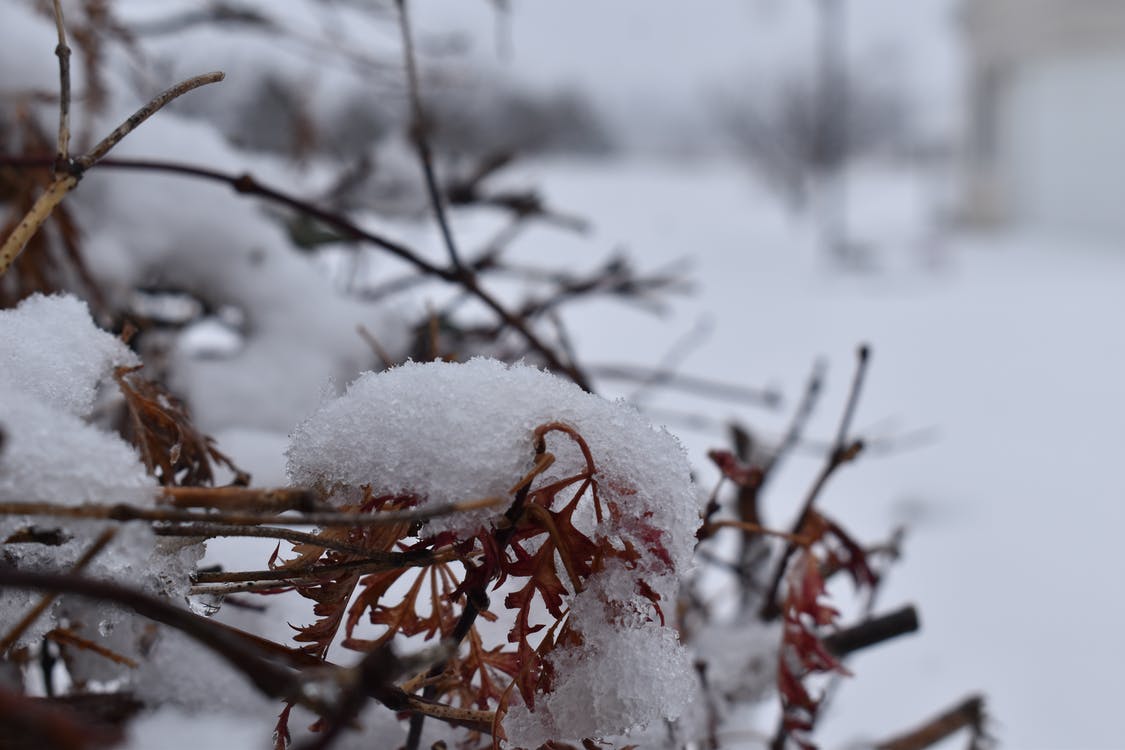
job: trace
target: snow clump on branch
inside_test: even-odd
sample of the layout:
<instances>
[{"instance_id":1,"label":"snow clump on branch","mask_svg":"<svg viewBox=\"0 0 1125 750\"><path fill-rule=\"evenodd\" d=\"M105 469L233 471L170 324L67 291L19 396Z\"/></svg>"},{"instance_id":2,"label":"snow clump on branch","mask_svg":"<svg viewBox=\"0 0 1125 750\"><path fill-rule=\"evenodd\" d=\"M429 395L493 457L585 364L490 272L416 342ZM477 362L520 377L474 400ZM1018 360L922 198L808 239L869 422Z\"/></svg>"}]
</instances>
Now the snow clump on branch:
<instances>
[{"instance_id":1,"label":"snow clump on branch","mask_svg":"<svg viewBox=\"0 0 1125 750\"><path fill-rule=\"evenodd\" d=\"M0 502L36 502L72 505L112 501L152 505L158 489L134 448L117 435L92 423L100 386L109 381L115 368L139 365L137 357L120 340L94 326L86 304L71 296L36 296L27 297L16 309L0 311L0 428L4 437L0 452ZM202 554L202 545L158 540L146 524L118 526L114 538L82 573L90 577L139 585L151 593L181 598L186 594L188 573ZM53 572L69 570L105 528L116 526L107 522L5 515L0 516L0 541L4 541L0 564ZM34 643L66 619L73 630L88 638L107 637L126 617L112 606L62 597L16 641L21 645ZM8 633L42 597L42 593L5 587L0 593L0 634ZM101 657L78 654L70 669L73 677L104 679L123 671L120 666ZM143 619L128 618L134 625L114 634L112 647L136 658ZM46 544L36 540L16 541L41 530L58 543Z\"/></svg>"},{"instance_id":2,"label":"snow clump on branch","mask_svg":"<svg viewBox=\"0 0 1125 750\"><path fill-rule=\"evenodd\" d=\"M385 372L364 374L295 430L287 455L291 482L315 487L336 503L352 504L365 494L407 496L421 505L503 498L498 506L433 518L420 535L453 534L459 541L494 532L513 499L513 491L535 466L538 447L555 457L552 466L534 479L530 490L593 470L591 482L569 492L588 492L574 513L574 527L609 552L576 592L573 580L567 580L568 636L549 654L549 683L530 707L515 697L503 725L510 741L516 747L536 747L544 741L618 735L664 718L675 719L689 702L695 683L689 656L664 618L673 618L680 577L690 568L700 516L700 501L683 449L674 436L654 428L632 408L584 392L574 384L533 367L477 358L465 363L410 363Z\"/></svg>"}]
</instances>

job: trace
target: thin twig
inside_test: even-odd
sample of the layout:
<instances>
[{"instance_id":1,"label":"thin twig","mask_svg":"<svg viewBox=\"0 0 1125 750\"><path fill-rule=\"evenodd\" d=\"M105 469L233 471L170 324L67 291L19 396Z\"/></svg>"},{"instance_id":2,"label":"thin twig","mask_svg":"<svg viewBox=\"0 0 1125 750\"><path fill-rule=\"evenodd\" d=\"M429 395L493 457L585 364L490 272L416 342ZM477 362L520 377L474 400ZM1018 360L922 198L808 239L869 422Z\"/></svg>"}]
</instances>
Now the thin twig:
<instances>
[{"instance_id":1,"label":"thin twig","mask_svg":"<svg viewBox=\"0 0 1125 750\"><path fill-rule=\"evenodd\" d=\"M711 536L715 530L722 528L733 528L741 530L750 535L769 536L780 538L800 547L808 546L808 541L801 537L785 532L773 530L762 526L757 523L726 519L708 521L701 532L705 538Z\"/></svg>"},{"instance_id":2,"label":"thin twig","mask_svg":"<svg viewBox=\"0 0 1125 750\"><path fill-rule=\"evenodd\" d=\"M260 691L270 697L301 700L301 681L295 673L265 657L244 640L236 637L207 619L141 592L113 583L85 578L78 576L0 569L0 586L43 590L58 594L67 594L118 603L131 609L142 616L176 629L215 652L251 680Z\"/></svg>"},{"instance_id":3,"label":"thin twig","mask_svg":"<svg viewBox=\"0 0 1125 750\"><path fill-rule=\"evenodd\" d=\"M409 567L425 567L458 559L458 555L451 550L432 552L428 550L417 550L402 552L383 552L368 550L363 553L365 558L338 563L252 571L201 571L194 574L193 581L198 584L273 581L287 582L321 578L343 572L368 572Z\"/></svg>"},{"instance_id":4,"label":"thin twig","mask_svg":"<svg viewBox=\"0 0 1125 750\"><path fill-rule=\"evenodd\" d=\"M197 88L224 80L225 74L220 71L214 71L189 78L163 91L135 112L86 154L76 159L76 164L82 171L87 170L104 157L112 148L137 127L173 100Z\"/></svg>"},{"instance_id":5,"label":"thin twig","mask_svg":"<svg viewBox=\"0 0 1125 750\"><path fill-rule=\"evenodd\" d=\"M444 504L410 510L369 514L326 512L302 513L293 516L234 512L200 513L185 510L138 507L122 503L106 505L91 504L69 505L41 502L14 502L0 503L0 515L26 515L120 521L180 522L184 523L205 522L229 525L278 525L364 527L422 521L441 516L498 505L504 502L504 498L487 498L473 501Z\"/></svg>"},{"instance_id":6,"label":"thin twig","mask_svg":"<svg viewBox=\"0 0 1125 750\"><path fill-rule=\"evenodd\" d=\"M266 488L226 487L179 487L171 486L162 488L161 501L177 508L204 508L215 510L263 512L279 513L286 511L316 512L329 509L318 500L316 492L309 488L295 487Z\"/></svg>"},{"instance_id":7,"label":"thin twig","mask_svg":"<svg viewBox=\"0 0 1125 750\"><path fill-rule=\"evenodd\" d=\"M763 484L769 476L773 474L784 457L795 448L801 439L805 428L815 409L816 403L822 391L826 367L824 360L817 360L814 364L806 385L802 398L784 435L773 453L763 468Z\"/></svg>"},{"instance_id":8,"label":"thin twig","mask_svg":"<svg viewBox=\"0 0 1125 750\"><path fill-rule=\"evenodd\" d=\"M419 271L448 283L457 284L495 313L500 320L524 339L530 348L539 354L550 369L565 375L585 390L592 390L587 376L573 363L567 363L531 329L527 321L509 310L481 286L473 274L464 274L456 269L442 268L424 259L408 247L360 227L345 217L320 208L308 202L264 185L247 173L235 174L193 165L155 160L105 159L96 164L101 168L135 169L162 172L211 180L226 184L239 193L254 195L284 206L315 219L339 231L348 239L372 243L413 266ZM8 166L51 166L54 160L34 157L0 156L0 164ZM0 251L0 276L6 268L3 255ZM62 199L61 194L51 205L47 213ZM34 227L27 236L34 234Z\"/></svg>"},{"instance_id":9,"label":"thin twig","mask_svg":"<svg viewBox=\"0 0 1125 750\"><path fill-rule=\"evenodd\" d=\"M736 500L737 515L742 521L754 524L762 524L760 504L764 489L782 461L796 446L814 410L818 397L822 390L824 363L818 360L814 364L803 394L786 431L769 457L762 462L755 482L741 483ZM738 569L741 582L742 607L746 609L757 606L763 583L758 577L762 562L768 561L769 551L760 536L744 532L741 537L738 558ZM730 428L735 451L740 461L753 468L755 463L753 438L749 431L734 422Z\"/></svg>"},{"instance_id":10,"label":"thin twig","mask_svg":"<svg viewBox=\"0 0 1125 750\"><path fill-rule=\"evenodd\" d=\"M141 592L118 584L70 575L31 572L0 568L0 587L27 588L114 602L131 609L138 614L181 632L217 654L245 676L264 695L301 704L325 716L340 716L353 710L358 685L360 696L374 698L393 710L429 715L452 724L467 726L487 734L491 725L492 712L465 711L406 694L390 682L399 675L399 662L387 648L372 651L358 666L347 668L318 660L314 663L277 644L265 649L260 639ZM344 687L341 699L333 701L326 697L331 691L310 689L326 680ZM285 666L273 660L281 654L292 666Z\"/></svg>"},{"instance_id":11,"label":"thin twig","mask_svg":"<svg viewBox=\"0 0 1125 750\"><path fill-rule=\"evenodd\" d=\"M406 0L396 0L399 17L404 59L408 82L412 122L410 128L412 139L418 153L431 205L449 255L451 266L461 273L468 273L461 260L448 220L443 202L443 196L435 175L432 152L428 140L429 124L425 116L421 99L419 79L408 8Z\"/></svg>"},{"instance_id":12,"label":"thin twig","mask_svg":"<svg viewBox=\"0 0 1125 750\"><path fill-rule=\"evenodd\" d=\"M587 370L592 376L613 380L637 381L660 386L715 399L740 402L773 409L780 406L782 399L777 391L766 388L756 388L738 385L673 371L647 368L642 366L619 364L587 366Z\"/></svg>"},{"instance_id":13,"label":"thin twig","mask_svg":"<svg viewBox=\"0 0 1125 750\"><path fill-rule=\"evenodd\" d=\"M57 597L56 593L49 593L44 596L12 629L0 642L0 654L6 653L32 624L50 607ZM96 556L102 552L116 534L116 529L104 529L91 545L79 558L70 569L70 575L75 575L82 572L93 560Z\"/></svg>"},{"instance_id":14,"label":"thin twig","mask_svg":"<svg viewBox=\"0 0 1125 750\"><path fill-rule=\"evenodd\" d=\"M677 368L689 355L691 351L696 349L707 340L714 328L713 319L700 316L690 330L678 337L666 350L653 371L655 373L664 373L667 378L674 378L678 372ZM634 404L641 404L660 384L660 376L640 382L626 400Z\"/></svg>"},{"instance_id":15,"label":"thin twig","mask_svg":"<svg viewBox=\"0 0 1125 750\"><path fill-rule=\"evenodd\" d=\"M72 175L65 175L53 180L44 193L39 197L0 247L0 277L4 274L20 254L30 240L69 191L77 185L78 179Z\"/></svg>"},{"instance_id":16,"label":"thin twig","mask_svg":"<svg viewBox=\"0 0 1125 750\"><path fill-rule=\"evenodd\" d=\"M870 358L870 347L866 344L861 344L857 351L857 363L843 417L840 422L834 445L834 450L839 451L844 449L847 442L847 437L858 401Z\"/></svg>"},{"instance_id":17,"label":"thin twig","mask_svg":"<svg viewBox=\"0 0 1125 750\"><path fill-rule=\"evenodd\" d=\"M373 333L362 324L358 324L356 328L357 333L368 345L379 360L383 369L391 367L396 361L380 343Z\"/></svg>"},{"instance_id":18,"label":"thin twig","mask_svg":"<svg viewBox=\"0 0 1125 750\"><path fill-rule=\"evenodd\" d=\"M71 190L75 188L83 173L96 163L124 137L165 105L176 98L198 87L220 81L226 76L221 72L215 72L191 78L178 84L158 95L132 115L88 153L67 163L68 171L64 174L58 174L44 193L33 205L0 247L0 277L4 274L55 208ZM60 122L60 146L62 139L61 132L64 126ZM57 171L60 166L57 162L51 166ZM60 65L65 55L60 55Z\"/></svg>"},{"instance_id":19,"label":"thin twig","mask_svg":"<svg viewBox=\"0 0 1125 750\"><path fill-rule=\"evenodd\" d=\"M116 663L125 665L132 669L136 669L139 665L136 661L101 645L93 642L80 636L72 630L65 628L55 628L46 634L45 637L61 645L69 645L75 648L91 652Z\"/></svg>"},{"instance_id":20,"label":"thin twig","mask_svg":"<svg viewBox=\"0 0 1125 750\"><path fill-rule=\"evenodd\" d=\"M157 536L215 538L226 537L249 537L279 539L297 544L312 545L328 550L335 550L364 556L369 552L362 547L312 533L302 532L291 529L265 526L244 526L201 523L181 524L155 526L153 530Z\"/></svg>"},{"instance_id":21,"label":"thin twig","mask_svg":"<svg viewBox=\"0 0 1125 750\"><path fill-rule=\"evenodd\" d=\"M977 747L984 736L985 709L983 696L972 695L934 717L915 729L874 745L875 750L923 750L932 746L963 728L968 728L972 731L973 743L970 747Z\"/></svg>"},{"instance_id":22,"label":"thin twig","mask_svg":"<svg viewBox=\"0 0 1125 750\"><path fill-rule=\"evenodd\" d=\"M54 12L58 41L55 52L59 60L60 90L60 106L54 178L58 179L66 170L69 158L69 150L70 132L69 121L71 98L70 60L71 50L68 45L60 0L54 0Z\"/></svg>"},{"instance_id":23,"label":"thin twig","mask_svg":"<svg viewBox=\"0 0 1125 750\"><path fill-rule=\"evenodd\" d=\"M805 498L799 515L792 528L792 533L798 536L812 513L815 502L830 478L839 467L853 460L862 452L864 445L862 440L849 441L847 433L856 408L870 357L869 346L861 345L858 350L856 371L833 446L825 464ZM790 558L797 548L788 543L774 571L760 615L764 621L772 621L780 615L781 609L778 600L779 591Z\"/></svg>"}]
</instances>

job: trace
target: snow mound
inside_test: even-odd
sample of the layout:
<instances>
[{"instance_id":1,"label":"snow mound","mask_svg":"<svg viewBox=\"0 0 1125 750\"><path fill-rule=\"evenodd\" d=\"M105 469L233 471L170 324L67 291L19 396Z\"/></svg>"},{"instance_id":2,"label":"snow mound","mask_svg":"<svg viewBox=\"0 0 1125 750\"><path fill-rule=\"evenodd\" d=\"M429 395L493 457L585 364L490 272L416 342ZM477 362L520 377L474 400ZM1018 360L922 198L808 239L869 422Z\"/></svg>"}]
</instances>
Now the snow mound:
<instances>
[{"instance_id":1,"label":"snow mound","mask_svg":"<svg viewBox=\"0 0 1125 750\"><path fill-rule=\"evenodd\" d=\"M137 365L137 358L123 343L95 326L84 303L72 297L34 295L17 308L0 312L0 432L0 502L38 502L71 505L116 502L152 504L158 488L134 449L117 435L85 421L93 410L99 387L110 380L114 367ZM182 598L187 592L188 574L201 554L202 545L158 540L147 525L26 516L0 515L0 564L24 569L59 573L67 572L107 527L116 529L115 537L82 573L86 576L138 586L153 594ZM85 637L98 641L114 634L114 648L128 655L139 656L144 621L106 604L62 597L21 636L20 645L32 644L64 620ZM8 632L42 596L37 592L5 588L0 591L0 630ZM79 652L69 668L74 679L108 679L121 676L122 668L99 656ZM31 530L56 533L57 545L14 539L12 535Z\"/></svg>"},{"instance_id":2,"label":"snow mound","mask_svg":"<svg viewBox=\"0 0 1125 750\"><path fill-rule=\"evenodd\" d=\"M411 363L379 374L365 373L340 397L326 403L292 434L287 468L293 483L315 487L337 502L353 502L365 486L375 495L411 495L422 505L498 497L500 506L430 520L426 533L452 532L462 539L487 531L512 501L511 490L534 466L536 428L557 423L581 436L590 451L599 498L610 511L597 523L590 507L576 524L601 544L627 545L640 552L636 560L611 559L567 599L569 629L581 635L580 644L559 645L549 656L556 678L546 693L536 697L534 710L517 703L510 710L504 726L514 747L536 747L544 741L615 735L678 715L688 702L694 680L690 658L672 629L664 626L662 613L674 614L679 578L690 567L701 504L681 445L668 432L655 429L632 408L586 393L572 383L530 366L477 358L465 363ZM561 430L545 434L546 448L557 460L531 487L587 471L587 461L575 438Z\"/></svg>"},{"instance_id":3,"label":"snow mound","mask_svg":"<svg viewBox=\"0 0 1125 750\"><path fill-rule=\"evenodd\" d=\"M346 395L328 402L294 431L287 454L289 477L294 484L316 486L344 498L338 490L369 485L374 494L413 494L424 503L448 503L493 497L508 498L511 487L531 470L535 455L533 435L536 426L561 421L577 430L587 442L602 480L602 492L612 498L627 491L631 499L617 498L640 512L651 513L649 524L663 530L674 567L683 571L691 562L699 503L683 448L673 436L652 426L632 408L585 392L572 383L530 366L511 365L483 357L464 363L409 363L382 373L365 373L348 387ZM503 506L431 520L432 532L451 530L467 537L505 511ZM549 438L548 449L557 457L551 474L577 473L583 466L581 454L569 439Z\"/></svg>"},{"instance_id":4,"label":"snow mound","mask_svg":"<svg viewBox=\"0 0 1125 750\"><path fill-rule=\"evenodd\" d=\"M0 315L0 380L54 409L80 417L90 416L99 382L111 373L113 367L139 365L135 355L120 340L93 326L85 303L73 297L35 294L21 302L17 308Z\"/></svg>"}]
</instances>

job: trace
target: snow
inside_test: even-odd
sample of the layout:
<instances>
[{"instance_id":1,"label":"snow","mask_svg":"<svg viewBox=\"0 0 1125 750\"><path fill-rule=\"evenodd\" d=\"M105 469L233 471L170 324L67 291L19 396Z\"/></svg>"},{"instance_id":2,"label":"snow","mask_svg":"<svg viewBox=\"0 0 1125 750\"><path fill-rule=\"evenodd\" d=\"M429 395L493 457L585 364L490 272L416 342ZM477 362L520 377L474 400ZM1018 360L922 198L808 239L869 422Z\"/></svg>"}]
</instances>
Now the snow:
<instances>
[{"instance_id":1,"label":"snow","mask_svg":"<svg viewBox=\"0 0 1125 750\"><path fill-rule=\"evenodd\" d=\"M120 340L92 325L88 308L84 302L72 297L33 295L0 318L0 366L6 383L54 409L79 417L88 417L93 408L99 382L105 380L113 367L137 365L139 360Z\"/></svg>"},{"instance_id":2,"label":"snow","mask_svg":"<svg viewBox=\"0 0 1125 750\"><path fill-rule=\"evenodd\" d=\"M100 385L108 383L114 367L137 364L136 357L122 342L95 326L84 303L72 297L32 295L13 310L0 311L0 346L4 353L4 367L0 371L0 427L5 435L0 460L0 502L42 502L68 505L110 501L152 504L157 488L134 449L118 435L83 419L92 413ZM148 622L103 603L61 597L17 640L21 646L36 643L44 634L63 623L84 637L103 641L110 648L141 663L136 673L96 655L78 652L67 668L74 681L144 678L160 679L151 662L141 658ZM132 524L117 528L114 537L82 573L91 577L138 585L150 592L181 599L187 592L187 575L203 552L198 542L159 540L147 525ZM65 541L61 545L9 544L3 546L3 563L28 570L67 571L85 553L104 530L114 525L103 522L12 516L0 518L0 539L24 528L59 529ZM7 633L42 598L37 592L8 588L0 590L0 631ZM175 691L179 683L171 682L166 689Z\"/></svg>"},{"instance_id":3,"label":"snow","mask_svg":"<svg viewBox=\"0 0 1125 750\"><path fill-rule=\"evenodd\" d=\"M345 395L326 404L294 431L288 453L290 478L294 484L352 491L369 485L374 495L411 493L428 502L454 503L509 496L509 491L532 467L535 457L534 430L541 425L559 421L576 429L589 445L603 490L612 497L621 488L629 488L629 499L621 498L638 516L645 511L654 512L653 525L664 530L674 566L684 571L690 564L699 505L682 450L671 434L653 429L635 410L586 393L570 382L529 366L505 364L482 357L463 363L409 363L382 373L366 373L350 385ZM454 530L465 539L505 512L505 505L428 521L430 532ZM557 457L549 472L563 477L581 473L586 465L571 439L550 435L547 448Z\"/></svg>"},{"instance_id":4,"label":"snow","mask_svg":"<svg viewBox=\"0 0 1125 750\"><path fill-rule=\"evenodd\" d=\"M171 707L144 714L131 723L125 742L121 747L125 750L142 750L155 747L233 747L262 750L274 747L270 739L273 720L253 721L243 714L226 714L211 712L204 714L190 714Z\"/></svg>"},{"instance_id":5,"label":"snow","mask_svg":"<svg viewBox=\"0 0 1125 750\"><path fill-rule=\"evenodd\" d=\"M507 500L498 507L430 519L423 536L452 531L461 540L489 530L508 506L511 489L533 468L536 428L559 422L576 431L588 444L601 501L610 510L601 523L593 523L586 507L587 535L631 544L642 557L628 568L613 558L569 598L568 627L583 637L582 645L562 647L549 655L558 677L532 711L520 704L510 709L504 728L514 746L533 748L547 740L619 735L662 718L675 719L690 700L694 676L689 656L671 629L654 621L653 602L636 592L641 575L670 615L674 610L680 576L690 568L701 506L682 448L670 434L653 429L635 410L585 392L569 381L528 366L477 357L465 363L408 363L385 372L364 374L295 430L288 452L290 477L295 485L316 487L338 501L354 503L366 488L374 495L411 495L421 504L462 502L495 497ZM588 464L572 438L548 433L547 448L556 458L544 481L583 474Z\"/></svg>"},{"instance_id":6,"label":"snow","mask_svg":"<svg viewBox=\"0 0 1125 750\"><path fill-rule=\"evenodd\" d=\"M578 741L587 737L627 736L630 731L661 724L661 719L677 720L694 695L695 680L688 652L681 646L674 631L653 622L613 629L603 627L583 629L587 639L580 647L567 647L552 657L551 662L560 678L553 690L538 700L533 713L520 704L512 708L503 721L506 734L513 747L534 748L549 740ZM582 624L594 624L585 619Z\"/></svg>"}]
</instances>

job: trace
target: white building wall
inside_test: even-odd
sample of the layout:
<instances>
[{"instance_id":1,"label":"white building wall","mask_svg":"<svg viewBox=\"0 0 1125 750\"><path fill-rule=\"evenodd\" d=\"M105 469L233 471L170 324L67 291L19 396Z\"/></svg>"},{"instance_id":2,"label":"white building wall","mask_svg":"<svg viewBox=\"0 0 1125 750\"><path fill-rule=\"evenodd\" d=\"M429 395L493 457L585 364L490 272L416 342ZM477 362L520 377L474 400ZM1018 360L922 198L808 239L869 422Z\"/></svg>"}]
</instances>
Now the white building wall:
<instances>
[{"instance_id":1,"label":"white building wall","mask_svg":"<svg viewBox=\"0 0 1125 750\"><path fill-rule=\"evenodd\" d=\"M1125 239L1125 0L967 0L965 19L972 65L970 133L965 207L968 218L988 222L1015 222L1061 233Z\"/></svg>"},{"instance_id":2,"label":"white building wall","mask_svg":"<svg viewBox=\"0 0 1125 750\"><path fill-rule=\"evenodd\" d=\"M1073 234L1125 238L1125 53L1103 53L1031 60L1013 71L1000 115L999 178L1005 187L1007 218L1041 229Z\"/></svg>"}]
</instances>

